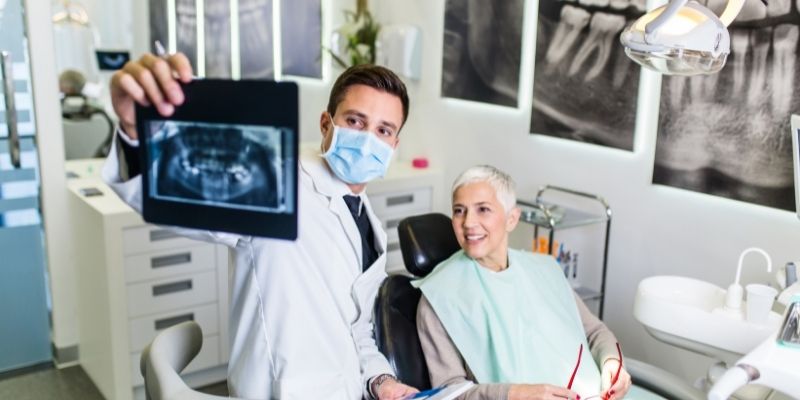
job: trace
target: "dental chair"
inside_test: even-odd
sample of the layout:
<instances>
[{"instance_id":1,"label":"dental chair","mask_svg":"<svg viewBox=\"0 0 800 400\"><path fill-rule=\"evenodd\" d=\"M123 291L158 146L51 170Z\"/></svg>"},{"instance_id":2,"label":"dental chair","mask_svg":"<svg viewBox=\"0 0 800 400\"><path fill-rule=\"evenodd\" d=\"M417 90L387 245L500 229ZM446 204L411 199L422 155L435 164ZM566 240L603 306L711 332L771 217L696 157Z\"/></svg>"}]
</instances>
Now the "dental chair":
<instances>
[{"instance_id":1,"label":"dental chair","mask_svg":"<svg viewBox=\"0 0 800 400\"><path fill-rule=\"evenodd\" d=\"M399 239L402 255L407 271L415 277L392 275L386 279L379 290L375 305L375 332L378 348L387 358L399 380L423 391L431 387L427 368L417 334L416 323L416 310L422 292L411 286L410 281L419 277L424 277L436 266L460 249L452 227L450 218L442 214L427 214L406 218L398 224ZM648 390L669 400L705 400L705 394L687 384L679 378L661 369L630 358L625 358L625 366L637 386Z\"/></svg>"},{"instance_id":2,"label":"dental chair","mask_svg":"<svg viewBox=\"0 0 800 400\"><path fill-rule=\"evenodd\" d=\"M179 374L192 360L199 352L202 346L202 332L198 324L192 321L188 321L167 328L158 334L154 340L143 350L140 361L140 369L145 382L145 392L147 400L206 400L223 399L230 400L234 398L216 396L202 393L191 389L182 379Z\"/></svg>"}]
</instances>

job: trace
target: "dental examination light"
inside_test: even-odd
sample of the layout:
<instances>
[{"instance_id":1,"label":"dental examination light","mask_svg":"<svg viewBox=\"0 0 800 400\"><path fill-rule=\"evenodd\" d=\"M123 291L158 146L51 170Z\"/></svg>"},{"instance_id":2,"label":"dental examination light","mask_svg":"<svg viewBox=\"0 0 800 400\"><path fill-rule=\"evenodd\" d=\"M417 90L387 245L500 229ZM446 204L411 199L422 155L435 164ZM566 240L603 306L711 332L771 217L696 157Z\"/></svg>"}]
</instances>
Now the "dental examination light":
<instances>
[{"instance_id":1,"label":"dental examination light","mask_svg":"<svg viewBox=\"0 0 800 400\"><path fill-rule=\"evenodd\" d=\"M722 69L730 52L730 38L727 28L740 12L746 0L729 0L722 14L718 17L710 10L694 0L671 0L667 5L657 8L642 16L621 33L620 40L624 47L627 55L636 62L645 67L667 75L694 75L715 73Z\"/></svg>"}]
</instances>

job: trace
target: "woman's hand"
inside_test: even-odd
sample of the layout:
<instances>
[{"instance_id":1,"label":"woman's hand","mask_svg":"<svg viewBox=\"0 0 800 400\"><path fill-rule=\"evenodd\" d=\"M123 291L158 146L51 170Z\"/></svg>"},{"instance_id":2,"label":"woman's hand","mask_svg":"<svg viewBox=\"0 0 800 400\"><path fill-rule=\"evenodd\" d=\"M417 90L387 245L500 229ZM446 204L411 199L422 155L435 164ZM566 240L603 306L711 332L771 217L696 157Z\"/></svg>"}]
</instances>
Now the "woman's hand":
<instances>
[{"instance_id":1,"label":"woman's hand","mask_svg":"<svg viewBox=\"0 0 800 400\"><path fill-rule=\"evenodd\" d=\"M180 53L163 58L150 54L145 54L139 60L126 63L124 67L112 76L110 87L111 97L113 108L119 119L121 127L131 139L137 140L134 102L144 106L153 105L162 116L170 116L174 111L174 107L183 103L185 97L178 82L189 83L192 78L192 67L187 57Z\"/></svg>"},{"instance_id":2,"label":"woman's hand","mask_svg":"<svg viewBox=\"0 0 800 400\"><path fill-rule=\"evenodd\" d=\"M631 382L631 377L624 368L619 368L619 360L612 358L604 362L601 373L601 398L606 400L623 398L630 388ZM619 369L619 373L616 382L613 382L613 380Z\"/></svg>"},{"instance_id":3,"label":"woman's hand","mask_svg":"<svg viewBox=\"0 0 800 400\"><path fill-rule=\"evenodd\" d=\"M573 400L579 400L580 396L575 392L568 389L546 384L515 384L510 387L508 398L510 400L562 400L566 399Z\"/></svg>"},{"instance_id":4,"label":"woman's hand","mask_svg":"<svg viewBox=\"0 0 800 400\"><path fill-rule=\"evenodd\" d=\"M402 383L394 379L391 378L381 383L377 390L377 394L378 400L400 400L408 397L418 392L418 390Z\"/></svg>"}]
</instances>

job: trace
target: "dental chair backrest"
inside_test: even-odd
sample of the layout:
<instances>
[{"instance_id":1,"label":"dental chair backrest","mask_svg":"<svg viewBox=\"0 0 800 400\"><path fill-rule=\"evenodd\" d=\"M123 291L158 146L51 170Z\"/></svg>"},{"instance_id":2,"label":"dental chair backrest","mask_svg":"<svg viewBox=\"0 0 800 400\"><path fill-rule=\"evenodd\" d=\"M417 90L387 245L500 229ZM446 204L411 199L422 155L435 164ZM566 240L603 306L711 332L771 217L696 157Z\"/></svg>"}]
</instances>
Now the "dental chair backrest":
<instances>
[{"instance_id":1,"label":"dental chair backrest","mask_svg":"<svg viewBox=\"0 0 800 400\"><path fill-rule=\"evenodd\" d=\"M202 346L202 332L198 324L192 321L188 321L167 328L158 334L154 340L143 350L140 361L140 369L145 381L145 391L147 400L199 400L232 399L232 398L210 395L195 391L186 385L179 374L192 360L199 352Z\"/></svg>"},{"instance_id":2,"label":"dental chair backrest","mask_svg":"<svg viewBox=\"0 0 800 400\"><path fill-rule=\"evenodd\" d=\"M378 348L387 358L401 381L421 390L431 387L427 368L418 337L416 326L416 314L421 292L410 285L411 277L400 275L392 275L385 280L380 289L375 304L375 332ZM460 248L453 231L450 218L442 214L427 214L405 218L398 224L399 240L404 263L408 272L417 277L424 277L437 265L448 258Z\"/></svg>"}]
</instances>

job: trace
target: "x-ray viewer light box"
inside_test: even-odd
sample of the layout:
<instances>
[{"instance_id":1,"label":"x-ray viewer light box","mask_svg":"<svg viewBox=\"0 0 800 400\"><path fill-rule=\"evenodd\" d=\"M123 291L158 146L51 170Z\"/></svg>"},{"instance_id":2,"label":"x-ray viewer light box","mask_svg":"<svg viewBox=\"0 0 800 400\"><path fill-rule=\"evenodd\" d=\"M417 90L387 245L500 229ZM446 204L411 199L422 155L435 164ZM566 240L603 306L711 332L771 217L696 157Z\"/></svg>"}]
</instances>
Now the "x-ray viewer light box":
<instances>
[{"instance_id":1,"label":"x-ray viewer light box","mask_svg":"<svg viewBox=\"0 0 800 400\"><path fill-rule=\"evenodd\" d=\"M791 126L792 148L793 154L794 176L795 202L797 216L800 220L800 115L791 115Z\"/></svg>"},{"instance_id":2,"label":"x-ray viewer light box","mask_svg":"<svg viewBox=\"0 0 800 400\"><path fill-rule=\"evenodd\" d=\"M163 117L152 107L137 107L137 125L142 140L141 155L143 195L143 218L150 223L274 238L295 240L297 236L298 100L298 87L292 82L210 80L196 80L183 86L186 101L169 117Z\"/></svg>"}]
</instances>

